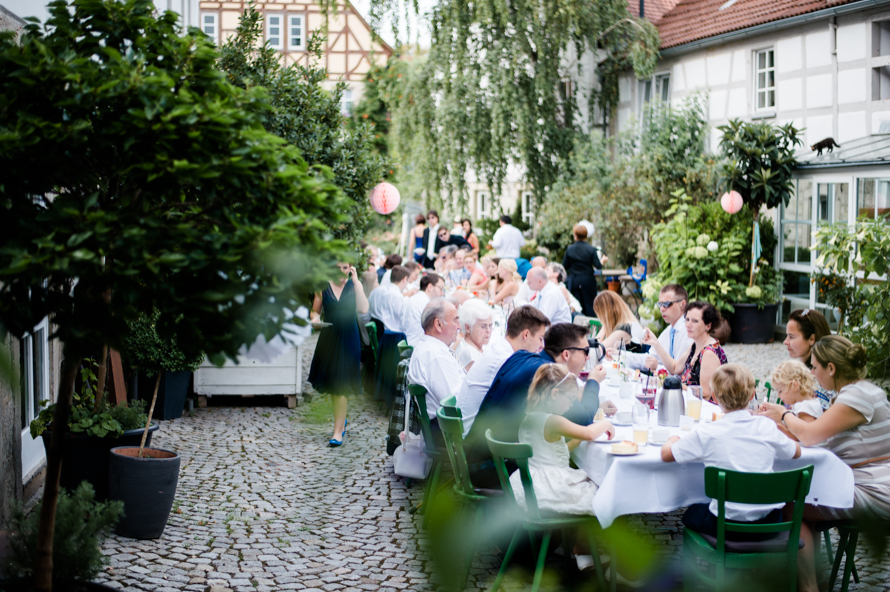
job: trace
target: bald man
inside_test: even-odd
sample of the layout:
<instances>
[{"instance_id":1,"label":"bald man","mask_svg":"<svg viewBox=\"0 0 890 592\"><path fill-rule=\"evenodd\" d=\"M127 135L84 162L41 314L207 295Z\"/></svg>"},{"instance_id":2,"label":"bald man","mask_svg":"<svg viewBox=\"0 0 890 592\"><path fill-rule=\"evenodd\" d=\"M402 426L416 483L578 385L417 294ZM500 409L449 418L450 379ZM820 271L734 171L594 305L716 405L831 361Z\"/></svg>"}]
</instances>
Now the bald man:
<instances>
[{"instance_id":1,"label":"bald man","mask_svg":"<svg viewBox=\"0 0 890 592\"><path fill-rule=\"evenodd\" d=\"M564 323L572 323L571 311L567 302L557 285L549 281L545 270L539 267L533 267L526 276L529 287L533 292L529 303L538 309L550 320L551 324Z\"/></svg>"},{"instance_id":2,"label":"bald man","mask_svg":"<svg viewBox=\"0 0 890 592\"><path fill-rule=\"evenodd\" d=\"M528 274L526 278L520 286L519 290L514 298L514 300L526 302L530 302L531 297L533 292L530 288L528 282ZM540 256L538 256L531 259L530 264L532 269L536 268L545 269L547 264L547 258Z\"/></svg>"}]
</instances>

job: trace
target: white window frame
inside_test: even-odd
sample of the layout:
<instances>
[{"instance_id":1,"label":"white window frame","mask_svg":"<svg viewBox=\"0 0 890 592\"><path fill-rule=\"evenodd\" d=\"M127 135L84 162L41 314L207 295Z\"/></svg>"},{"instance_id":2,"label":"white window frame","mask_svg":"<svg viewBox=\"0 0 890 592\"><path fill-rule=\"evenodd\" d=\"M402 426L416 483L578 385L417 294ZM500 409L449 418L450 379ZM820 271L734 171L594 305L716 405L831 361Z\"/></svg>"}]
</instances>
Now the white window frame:
<instances>
[{"instance_id":1,"label":"white window frame","mask_svg":"<svg viewBox=\"0 0 890 592\"><path fill-rule=\"evenodd\" d=\"M341 108L341 112L344 116L351 117L352 115L355 104L354 101L354 94L352 89L346 88L341 96L340 102Z\"/></svg>"},{"instance_id":2,"label":"white window frame","mask_svg":"<svg viewBox=\"0 0 890 592\"><path fill-rule=\"evenodd\" d=\"M200 20L200 28L205 34L213 40L214 44L219 45L219 14L216 12L210 12L202 11L199 16ZM212 18L212 33L208 33L205 28L209 25L206 21L208 17Z\"/></svg>"},{"instance_id":3,"label":"white window frame","mask_svg":"<svg viewBox=\"0 0 890 592\"><path fill-rule=\"evenodd\" d=\"M642 121L645 114L645 108L647 104L654 103L657 109L659 105L666 105L670 103L670 88L671 73L669 71L656 73L649 79L638 80L638 99L637 110L638 118ZM667 84L667 98L662 97L665 81ZM649 95L647 100L645 96L647 88Z\"/></svg>"},{"instance_id":4,"label":"white window frame","mask_svg":"<svg viewBox=\"0 0 890 592\"><path fill-rule=\"evenodd\" d=\"M306 49L307 38L306 23L307 20L305 14L298 14L288 13L286 20L287 43L289 51L305 51ZM299 21L300 35L299 34L300 44L293 44L293 29L295 26L294 22L298 20Z\"/></svg>"},{"instance_id":5,"label":"white window frame","mask_svg":"<svg viewBox=\"0 0 890 592\"><path fill-rule=\"evenodd\" d=\"M534 194L530 191L523 191L520 196L521 204L522 219L524 223L534 226L534 220L535 216L532 204L534 200Z\"/></svg>"},{"instance_id":6,"label":"white window frame","mask_svg":"<svg viewBox=\"0 0 890 592\"><path fill-rule=\"evenodd\" d=\"M284 50L285 45L284 41L286 32L285 27L285 18L283 13L267 13L265 17L265 35L266 45L273 49L280 50ZM276 36L271 33L273 27L278 27L278 32ZM272 22L273 17L278 19L278 24L273 26ZM277 43L273 43L272 40L277 40Z\"/></svg>"},{"instance_id":7,"label":"white window frame","mask_svg":"<svg viewBox=\"0 0 890 592\"><path fill-rule=\"evenodd\" d=\"M26 480L45 458L45 451L41 436L35 439L31 437L29 424L39 413L41 409L35 404L35 400L40 401L50 399L49 384L49 330L48 321L45 317L33 330L22 338L22 403L26 421L21 433L22 443L22 478ZM35 393L34 374L34 359L35 345L42 349L43 353L41 366L37 370L40 376L39 393ZM39 334L39 343L35 343L35 337ZM20 421L17 416L16 422Z\"/></svg>"},{"instance_id":8,"label":"white window frame","mask_svg":"<svg viewBox=\"0 0 890 592\"><path fill-rule=\"evenodd\" d=\"M491 194L488 190L476 191L476 203L477 219L486 219L490 217L491 203Z\"/></svg>"},{"instance_id":9,"label":"white window frame","mask_svg":"<svg viewBox=\"0 0 890 592\"><path fill-rule=\"evenodd\" d=\"M754 59L753 63L754 75L753 81L754 99L754 111L762 113L765 112L775 112L777 101L776 70L776 59L774 46L760 49L754 51ZM762 54L773 54L772 66L767 66L762 69L759 66L759 59ZM765 95L768 103L770 91L772 94L773 104L760 107L760 103L759 99L761 94ZM765 85L764 87L760 87L759 78L763 72ZM767 85L770 71L772 74L772 86Z\"/></svg>"}]
</instances>

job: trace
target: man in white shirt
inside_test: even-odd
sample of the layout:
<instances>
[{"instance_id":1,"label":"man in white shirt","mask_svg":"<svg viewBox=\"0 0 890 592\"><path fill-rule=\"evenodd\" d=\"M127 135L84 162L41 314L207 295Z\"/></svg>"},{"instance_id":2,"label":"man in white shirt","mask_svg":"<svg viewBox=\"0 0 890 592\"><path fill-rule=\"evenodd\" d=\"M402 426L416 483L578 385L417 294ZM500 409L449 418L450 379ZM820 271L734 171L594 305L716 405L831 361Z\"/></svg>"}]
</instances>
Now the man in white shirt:
<instances>
[{"instance_id":1,"label":"man in white shirt","mask_svg":"<svg viewBox=\"0 0 890 592\"><path fill-rule=\"evenodd\" d=\"M433 299L444 297L445 282L438 274L429 273L420 280L420 291L406 300L402 315L401 326L406 335L408 344L414 346L419 342L424 333L421 323L421 316L424 309Z\"/></svg>"},{"instance_id":2,"label":"man in white shirt","mask_svg":"<svg viewBox=\"0 0 890 592\"><path fill-rule=\"evenodd\" d=\"M401 293L407 288L409 272L405 267L398 265L391 270L391 280L389 284L380 286L372 292L369 301L369 310L371 317L382 321L386 329L395 332L404 332L401 323L402 311L407 301Z\"/></svg>"},{"instance_id":3,"label":"man in white shirt","mask_svg":"<svg viewBox=\"0 0 890 592\"><path fill-rule=\"evenodd\" d=\"M543 337L550 323L544 314L532 306L526 305L516 309L510 316L507 322L506 335L504 339L492 340L490 348L471 368L457 398L458 405L461 410L464 429L464 438L469 433L480 406L494 379L504 362L516 351L539 352L543 347Z\"/></svg>"},{"instance_id":4,"label":"man in white shirt","mask_svg":"<svg viewBox=\"0 0 890 592\"><path fill-rule=\"evenodd\" d=\"M408 383L421 385L427 389L426 403L429 417L433 422L443 400L458 393L463 383L466 374L449 348L457 336L459 328L457 308L445 299L440 298L431 301L425 308L421 317L424 334L415 346L410 361L408 373Z\"/></svg>"},{"instance_id":5,"label":"man in white shirt","mask_svg":"<svg viewBox=\"0 0 890 592\"><path fill-rule=\"evenodd\" d=\"M531 296L533 292L529 287L528 282L528 274L526 278L520 286L519 290L514 298L514 301L530 302ZM546 270L547 262L546 258L538 256L531 259L530 264L532 268L538 267Z\"/></svg>"},{"instance_id":6,"label":"man in white shirt","mask_svg":"<svg viewBox=\"0 0 890 592\"><path fill-rule=\"evenodd\" d=\"M491 241L490 246L496 250L496 256L502 259L506 258L515 259L520 257L520 248L525 245L525 240L521 232L511 224L512 220L510 216L504 215L500 217L500 227L495 233Z\"/></svg>"},{"instance_id":7,"label":"man in white shirt","mask_svg":"<svg viewBox=\"0 0 890 592\"><path fill-rule=\"evenodd\" d=\"M550 320L551 324L564 323L572 323L571 311L565 298L557 286L549 281L545 270L534 266L528 273L527 277L529 288L533 291L529 303L540 310Z\"/></svg>"},{"instance_id":8,"label":"man in white shirt","mask_svg":"<svg viewBox=\"0 0 890 592\"><path fill-rule=\"evenodd\" d=\"M692 342L687 333L685 319L685 313L688 300L688 293L683 287L676 284L670 284L663 287L660 292L658 304L662 317L669 326L659 335L658 340L674 360L683 353L689 347ZM629 367L637 369L648 369L654 371L663 361L656 355L630 353L628 357Z\"/></svg>"}]
</instances>

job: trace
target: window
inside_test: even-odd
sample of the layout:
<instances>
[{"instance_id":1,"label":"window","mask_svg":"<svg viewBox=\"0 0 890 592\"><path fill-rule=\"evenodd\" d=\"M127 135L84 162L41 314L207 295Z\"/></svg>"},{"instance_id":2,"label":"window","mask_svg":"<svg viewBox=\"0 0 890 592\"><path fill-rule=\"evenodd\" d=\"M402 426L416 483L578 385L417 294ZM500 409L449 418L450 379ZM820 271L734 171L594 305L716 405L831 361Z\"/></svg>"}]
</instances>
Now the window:
<instances>
[{"instance_id":1,"label":"window","mask_svg":"<svg viewBox=\"0 0 890 592\"><path fill-rule=\"evenodd\" d=\"M218 17L217 13L201 13L201 28L204 33L213 40L215 44L219 45L218 24Z\"/></svg>"},{"instance_id":2,"label":"window","mask_svg":"<svg viewBox=\"0 0 890 592\"><path fill-rule=\"evenodd\" d=\"M37 417L41 409L40 402L49 398L48 321L45 319L20 341L21 354L20 359L20 371L22 390L22 401L20 417L20 423L22 443L22 475L25 479L45 458L44 448L40 438L32 439L30 433L30 422Z\"/></svg>"},{"instance_id":3,"label":"window","mask_svg":"<svg viewBox=\"0 0 890 592\"><path fill-rule=\"evenodd\" d=\"M304 15L289 15L288 20L288 45L291 50L300 51L304 51L306 48L305 44Z\"/></svg>"},{"instance_id":4,"label":"window","mask_svg":"<svg viewBox=\"0 0 890 592\"><path fill-rule=\"evenodd\" d=\"M813 183L811 179L801 179L796 181L792 196L787 206L783 206L781 211L782 221L781 227L782 231L780 238L781 244L782 263L789 264L808 264L812 261L810 251L811 243L813 207Z\"/></svg>"},{"instance_id":5,"label":"window","mask_svg":"<svg viewBox=\"0 0 890 592\"><path fill-rule=\"evenodd\" d=\"M532 226L534 225L534 209L535 201L533 192L526 191L521 193L521 204L522 218L523 222Z\"/></svg>"},{"instance_id":6,"label":"window","mask_svg":"<svg viewBox=\"0 0 890 592\"><path fill-rule=\"evenodd\" d=\"M345 116L350 117L352 116L353 106L353 91L348 89L344 90L340 100L341 107L341 111Z\"/></svg>"},{"instance_id":7,"label":"window","mask_svg":"<svg viewBox=\"0 0 890 592\"><path fill-rule=\"evenodd\" d=\"M276 14L270 14L266 16L267 21L266 40L268 46L274 49L284 49L284 45L282 35L282 26L283 16Z\"/></svg>"},{"instance_id":8,"label":"window","mask_svg":"<svg viewBox=\"0 0 890 592\"><path fill-rule=\"evenodd\" d=\"M484 219L489 217L490 215L491 200L490 193L486 191L478 191L476 194L476 205L477 219Z\"/></svg>"},{"instance_id":9,"label":"window","mask_svg":"<svg viewBox=\"0 0 890 592\"><path fill-rule=\"evenodd\" d=\"M756 52L755 59L755 100L756 110L766 110L775 109L776 102L775 75L775 61L773 49L764 49Z\"/></svg>"},{"instance_id":10,"label":"window","mask_svg":"<svg viewBox=\"0 0 890 592\"><path fill-rule=\"evenodd\" d=\"M817 223L846 223L848 219L849 187L849 183L818 183L818 196Z\"/></svg>"},{"instance_id":11,"label":"window","mask_svg":"<svg viewBox=\"0 0 890 592\"><path fill-rule=\"evenodd\" d=\"M857 203L856 214L858 218L877 218L890 214L890 179L858 179Z\"/></svg>"},{"instance_id":12,"label":"window","mask_svg":"<svg viewBox=\"0 0 890 592\"><path fill-rule=\"evenodd\" d=\"M656 107L661 104L668 104L670 101L670 73L656 74L652 79L643 80L639 82L639 92L638 115L642 121L646 113L646 106L655 101L653 106Z\"/></svg>"}]
</instances>

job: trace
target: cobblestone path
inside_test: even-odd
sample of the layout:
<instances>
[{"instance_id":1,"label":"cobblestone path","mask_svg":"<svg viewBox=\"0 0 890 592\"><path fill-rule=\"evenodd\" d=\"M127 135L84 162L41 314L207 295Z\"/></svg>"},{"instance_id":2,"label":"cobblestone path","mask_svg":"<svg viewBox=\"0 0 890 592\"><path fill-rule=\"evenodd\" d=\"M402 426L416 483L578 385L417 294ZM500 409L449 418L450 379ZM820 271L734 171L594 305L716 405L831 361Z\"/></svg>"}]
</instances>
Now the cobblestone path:
<instances>
[{"instance_id":1,"label":"cobblestone path","mask_svg":"<svg viewBox=\"0 0 890 592\"><path fill-rule=\"evenodd\" d=\"M348 437L342 449L327 448L331 427L328 401L320 398L291 411L276 399L215 399L217 406L195 411L194 416L164 423L152 440L155 446L180 452L182 463L176 502L162 539L141 542L111 535L103 545L111 564L97 580L125 590L219 592L298 590L334 592L420 590L434 590L433 565L428 556L429 541L420 527L421 518L408 510L422 500L422 483L406 488L404 480L393 476L383 442L387 421L375 405L363 398L350 400ZM629 517L627 525L653 542L666 580L677 566L681 541L680 510L671 514ZM880 560L870 557L861 543L856 564L863 584L850 584L851 591L890 592L890 561L885 554ZM469 589L489 589L498 565L495 555L480 549L474 564ZM591 580L571 574L567 585L574 589L592 589ZM520 590L529 588L522 578L510 576L503 590ZM315 339L307 343L304 364L309 366ZM563 565L559 557L552 557L555 568ZM672 584L662 581L658 589L670 589Z\"/></svg>"}]
</instances>

